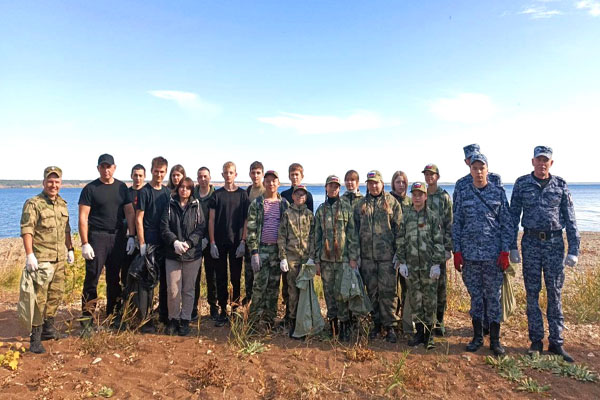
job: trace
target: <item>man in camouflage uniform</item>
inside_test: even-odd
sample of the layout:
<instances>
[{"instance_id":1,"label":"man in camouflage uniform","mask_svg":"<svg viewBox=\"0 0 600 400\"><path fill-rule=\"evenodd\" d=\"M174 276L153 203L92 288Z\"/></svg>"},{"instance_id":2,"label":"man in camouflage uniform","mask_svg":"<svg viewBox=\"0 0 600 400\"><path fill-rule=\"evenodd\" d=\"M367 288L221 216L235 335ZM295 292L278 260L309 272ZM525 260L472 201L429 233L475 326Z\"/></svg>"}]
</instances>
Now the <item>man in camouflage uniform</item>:
<instances>
[{"instance_id":1,"label":"man in camouflage uniform","mask_svg":"<svg viewBox=\"0 0 600 400\"><path fill-rule=\"evenodd\" d=\"M440 218L441 230L445 252L445 260L440 263L441 271L440 277L437 281L437 304L435 313L436 321L434 332L437 335L442 336L445 334L444 317L447 303L446 298L447 276L447 261L451 258L452 244L452 201L450 196L447 191L437 185L440 176L438 167L434 164L427 164L422 172L427 186L427 207Z\"/></svg>"},{"instance_id":2,"label":"man in camouflage uniform","mask_svg":"<svg viewBox=\"0 0 600 400\"><path fill-rule=\"evenodd\" d=\"M317 274L321 275L327 310L327 316L333 335L339 334L340 340L346 341L350 339L349 302L344 302L341 297L341 283L344 263L349 263L351 268L357 269L358 249L352 209L347 201L342 201L339 196L340 180L336 175L329 175L326 180L326 200L318 208L315 217L315 238L314 243Z\"/></svg>"},{"instance_id":3,"label":"man in camouflage uniform","mask_svg":"<svg viewBox=\"0 0 600 400\"><path fill-rule=\"evenodd\" d=\"M25 202L23 209L20 224L22 238L26 255L26 269L28 273L33 274L39 269L39 263L50 264L53 274L51 279L42 286L35 285L36 301L32 324L30 351L34 353L45 353L41 340L58 339L60 336L54 325L54 318L63 294L65 281L65 260L71 265L74 261L74 255L69 222L69 218L66 201L59 194L62 182L62 169L52 166L44 169L43 192Z\"/></svg>"},{"instance_id":4,"label":"man in camouflage uniform","mask_svg":"<svg viewBox=\"0 0 600 400\"><path fill-rule=\"evenodd\" d=\"M277 243L279 248L280 268L282 272L287 272L289 308L289 337L291 338L294 331L299 294L299 290L296 286L296 280L302 264L314 264L312 252L314 243L314 217L311 211L306 206L307 191L305 185L298 185L294 187L292 196L294 203L283 213L279 227Z\"/></svg>"},{"instance_id":5,"label":"man in camouflage uniform","mask_svg":"<svg viewBox=\"0 0 600 400\"><path fill-rule=\"evenodd\" d=\"M277 233L282 216L289 205L286 199L281 197L277 190L279 186L279 178L277 172L270 170L264 174L265 193L253 200L249 206L247 224L247 245L251 254L251 264L254 274L254 279L250 309L250 316L254 322L264 321L268 325L273 325L277 312L277 303L279 295L280 276L281 274L279 252L277 242ZM266 207L272 207L277 206L278 212L267 215ZM272 228L276 229L274 240L272 234Z\"/></svg>"},{"instance_id":6,"label":"man in camouflage uniform","mask_svg":"<svg viewBox=\"0 0 600 400\"><path fill-rule=\"evenodd\" d=\"M416 332L412 340L408 344L413 347L423 343L427 349L435 348L432 333L436 309L438 281L441 275L441 265L445 262L443 230L438 213L428 206L429 201L425 182L414 182L411 188L412 200L413 204L403 216L403 224L401 228L401 235L404 239L403 246L399 248L397 267L401 275L408 280L411 288L409 293L413 319L416 327Z\"/></svg>"},{"instance_id":7,"label":"man in camouflage uniform","mask_svg":"<svg viewBox=\"0 0 600 400\"><path fill-rule=\"evenodd\" d=\"M504 272L509 266L508 251L513 239L512 222L504 189L487 182L487 159L483 154L477 153L472 156L470 165L473 183L464 187L457 193L454 208L454 220L452 228L452 234L454 249L454 266L461 273L471 298L471 307L470 311L474 332L473 339L467 346L467 351L475 352L483 345L483 311L484 297L487 301L487 309L490 326L490 348L496 356L504 354L504 350L500 343L500 326L502 311L500 299Z\"/></svg>"},{"instance_id":8,"label":"man in camouflage uniform","mask_svg":"<svg viewBox=\"0 0 600 400\"><path fill-rule=\"evenodd\" d=\"M396 313L398 300L397 291L397 276L393 260L404 243L404 239L401 234L402 214L401 206L391 194L385 191L382 176L379 171L374 170L367 173L367 180L368 194L360 200L354 210L354 217L360 245L361 269L361 274L373 307L372 316L375 328L370 332L370 338L374 339L380 333L382 325L386 330L386 341L394 343L398 340L395 331L398 320Z\"/></svg>"},{"instance_id":9,"label":"man in camouflage uniform","mask_svg":"<svg viewBox=\"0 0 600 400\"><path fill-rule=\"evenodd\" d=\"M523 273L527 299L527 313L531 346L529 351L542 353L544 332L543 318L539 305L539 293L541 289L541 275L543 271L547 295L547 316L549 328L549 352L560 355L568 362L574 362L573 358L563 349L563 335L564 321L561 302L561 293L564 280L564 264L574 267L578 260L580 237L578 232L572 199L566 182L562 178L548 173L553 163L551 147L537 146L534 150L534 157L532 161L534 171L517 179L512 192L510 212L513 220L514 238L510 248L511 261L517 263L521 262L517 246L518 227L520 222L524 229L521 245L523 260ZM563 228L566 228L568 251L564 258Z\"/></svg>"}]
</instances>

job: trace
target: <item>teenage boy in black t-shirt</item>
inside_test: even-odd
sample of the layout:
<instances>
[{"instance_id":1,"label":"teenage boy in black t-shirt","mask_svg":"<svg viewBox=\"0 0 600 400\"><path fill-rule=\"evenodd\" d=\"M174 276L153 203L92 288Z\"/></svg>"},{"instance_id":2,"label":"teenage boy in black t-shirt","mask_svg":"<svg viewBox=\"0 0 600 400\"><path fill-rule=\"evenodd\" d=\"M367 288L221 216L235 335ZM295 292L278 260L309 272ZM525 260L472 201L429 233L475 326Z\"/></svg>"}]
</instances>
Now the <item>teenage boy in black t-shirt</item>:
<instances>
[{"instance_id":1,"label":"teenage boy in black t-shirt","mask_svg":"<svg viewBox=\"0 0 600 400\"><path fill-rule=\"evenodd\" d=\"M210 250L211 257L218 261L216 268L217 292L218 302L221 309L215 326L224 326L228 321L226 308L228 296L227 287L227 263L228 259L233 290L232 311L239 305L240 299L241 274L243 257L245 252L245 226L249 204L247 192L236 185L234 181L237 175L235 163L227 161L223 166L224 187L216 190L209 204L209 228Z\"/></svg>"}]
</instances>

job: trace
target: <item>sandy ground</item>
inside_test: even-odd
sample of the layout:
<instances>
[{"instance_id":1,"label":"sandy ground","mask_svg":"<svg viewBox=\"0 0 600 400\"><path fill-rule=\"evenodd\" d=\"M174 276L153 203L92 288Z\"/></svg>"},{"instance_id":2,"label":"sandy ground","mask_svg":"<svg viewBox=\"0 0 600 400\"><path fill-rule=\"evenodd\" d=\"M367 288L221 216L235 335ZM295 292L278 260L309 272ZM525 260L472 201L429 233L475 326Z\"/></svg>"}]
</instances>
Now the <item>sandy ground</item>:
<instances>
[{"instance_id":1,"label":"sandy ground","mask_svg":"<svg viewBox=\"0 0 600 400\"><path fill-rule=\"evenodd\" d=\"M437 349L426 352L423 347L409 348L404 338L396 344L390 344L380 338L370 343L367 350L358 350L323 338L306 341L290 340L282 330L256 338L265 345L266 351L250 356L238 354L238 349L228 344L229 327L215 328L213 322L204 317L189 337L171 337L159 334L147 335L129 333L117 335L102 333L89 340L79 339L76 328L67 339L44 343L47 353L40 356L25 352L16 371L0 367L0 398L31 399L37 398L72 399L107 396L112 391L112 397L120 399L155 398L213 399L222 398L248 399L265 398L311 399L316 398L350 399L415 397L441 399L487 398L492 399L548 398L589 399L600 398L600 384L581 382L549 373L527 370L527 374L542 384L550 384L550 390L543 395L519 392L516 385L499 376L496 370L485 364L485 357L491 354L486 345L475 354L465 352L464 348L471 335L470 320L466 311L450 308L447 319L448 335L444 338L437 338ZM600 324L575 324L566 314L565 347L577 360L600 372ZM0 298L0 353L20 344L28 348L28 337L17 322L16 303L18 293L2 292ZM503 325L502 340L508 354L517 357L525 353L528 346L526 323L522 314L517 314ZM600 234L583 233L579 269L597 268L600 248ZM5 266L24 258L18 239L0 240L0 259ZM77 304L61 307L59 319L62 327L76 326ZM573 273L568 271L564 293L568 293ZM453 269L449 269L451 281L462 285ZM406 355L405 366L396 374L398 363ZM519 270L514 285L523 285ZM208 314L204 303L202 313Z\"/></svg>"}]
</instances>

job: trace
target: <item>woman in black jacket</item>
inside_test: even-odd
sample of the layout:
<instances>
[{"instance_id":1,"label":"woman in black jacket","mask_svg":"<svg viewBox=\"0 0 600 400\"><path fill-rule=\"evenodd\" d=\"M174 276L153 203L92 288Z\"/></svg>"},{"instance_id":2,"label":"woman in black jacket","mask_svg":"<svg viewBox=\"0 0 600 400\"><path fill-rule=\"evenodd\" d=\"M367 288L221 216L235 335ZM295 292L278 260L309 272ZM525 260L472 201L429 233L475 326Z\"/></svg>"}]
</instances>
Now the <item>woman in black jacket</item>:
<instances>
[{"instance_id":1,"label":"woman in black jacket","mask_svg":"<svg viewBox=\"0 0 600 400\"><path fill-rule=\"evenodd\" d=\"M201 245L202 239L205 235L206 227L205 218L199 203L193 196L194 182L187 176L179 182L177 189L162 217L161 224L161 233L165 247L169 323L167 328L168 334L172 335L177 332L181 336L186 336L190 331L189 325L193 307L195 288L195 282L200 269L202 252Z\"/></svg>"}]
</instances>

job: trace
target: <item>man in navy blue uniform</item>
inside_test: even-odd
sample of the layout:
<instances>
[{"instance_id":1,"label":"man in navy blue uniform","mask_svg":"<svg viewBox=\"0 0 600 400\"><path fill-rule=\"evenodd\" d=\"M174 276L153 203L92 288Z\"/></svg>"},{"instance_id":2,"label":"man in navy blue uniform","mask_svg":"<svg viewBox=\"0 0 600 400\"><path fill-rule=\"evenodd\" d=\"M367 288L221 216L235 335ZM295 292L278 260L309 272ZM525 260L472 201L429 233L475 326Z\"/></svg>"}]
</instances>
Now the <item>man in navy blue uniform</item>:
<instances>
[{"instance_id":1,"label":"man in navy blue uniform","mask_svg":"<svg viewBox=\"0 0 600 400\"><path fill-rule=\"evenodd\" d=\"M510 254L511 262L518 263L522 261L517 248L518 226L520 222L524 229L521 245L523 260L523 272L527 301L527 312L531 353L543 351L544 328L542 314L539 305L539 293L541 289L541 276L543 271L547 294L547 315L549 330L549 352L560 355L568 362L574 362L573 358L563 349L563 335L564 321L561 302L561 292L564 281L564 264L574 267L578 260L580 237L577 227L572 199L566 183L562 178L550 174L549 170L553 163L551 147L537 146L534 150L534 156L532 160L534 171L517 179L512 192L510 211L513 220L514 236ZM568 254L564 256L563 228L567 229Z\"/></svg>"}]
</instances>

